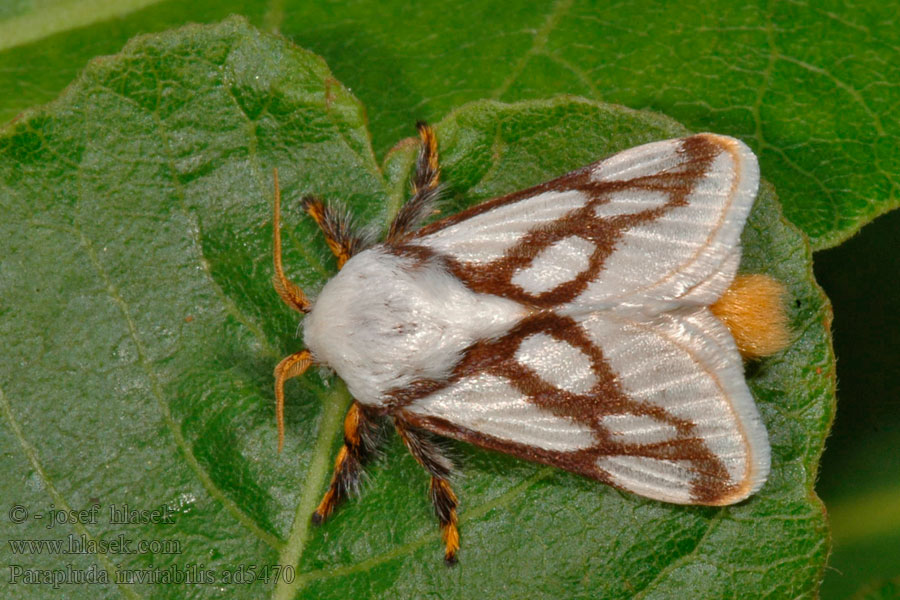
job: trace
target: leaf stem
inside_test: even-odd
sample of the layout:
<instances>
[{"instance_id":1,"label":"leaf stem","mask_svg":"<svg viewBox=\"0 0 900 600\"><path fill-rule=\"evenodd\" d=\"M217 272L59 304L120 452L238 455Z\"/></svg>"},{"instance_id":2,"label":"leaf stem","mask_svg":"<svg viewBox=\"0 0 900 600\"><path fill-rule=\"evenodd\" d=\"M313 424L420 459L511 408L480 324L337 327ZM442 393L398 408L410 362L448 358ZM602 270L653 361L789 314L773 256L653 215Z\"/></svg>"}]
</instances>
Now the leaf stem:
<instances>
[{"instance_id":1,"label":"leaf stem","mask_svg":"<svg viewBox=\"0 0 900 600\"><path fill-rule=\"evenodd\" d=\"M318 501L318 496L330 474L331 452L335 439L341 434L343 416L350 403L350 396L344 387L340 386L326 401L319 428L319 434L314 447L306 478L303 484L292 527L289 537L279 556L278 565L297 567L300 562L308 540L312 514ZM272 596L274 600L290 600L305 582L301 576L289 582L283 578L279 578Z\"/></svg>"}]
</instances>

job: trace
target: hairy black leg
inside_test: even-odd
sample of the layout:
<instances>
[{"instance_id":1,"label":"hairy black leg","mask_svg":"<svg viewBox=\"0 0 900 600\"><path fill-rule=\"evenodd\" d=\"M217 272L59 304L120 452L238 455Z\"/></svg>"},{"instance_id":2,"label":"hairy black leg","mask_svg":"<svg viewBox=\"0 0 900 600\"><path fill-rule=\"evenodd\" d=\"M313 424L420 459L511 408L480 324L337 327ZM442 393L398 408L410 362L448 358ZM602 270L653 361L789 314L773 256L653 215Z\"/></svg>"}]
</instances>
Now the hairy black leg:
<instances>
[{"instance_id":1,"label":"hairy black leg","mask_svg":"<svg viewBox=\"0 0 900 600\"><path fill-rule=\"evenodd\" d=\"M340 450L336 459L332 478L329 488L312 516L313 524L320 524L330 516L336 506L349 495L358 490L364 464L377 452L379 437L379 423L368 415L358 402L354 402L346 415L344 425L344 444Z\"/></svg>"},{"instance_id":2,"label":"hairy black leg","mask_svg":"<svg viewBox=\"0 0 900 600\"><path fill-rule=\"evenodd\" d=\"M460 545L457 510L458 500L450 485L448 479L453 467L452 463L426 433L409 425L397 416L394 421L396 429L414 458L431 476L429 487L429 494L439 522L445 547L444 557L447 564L452 565L457 562L457 555Z\"/></svg>"},{"instance_id":3,"label":"hairy black leg","mask_svg":"<svg viewBox=\"0 0 900 600\"><path fill-rule=\"evenodd\" d=\"M347 260L364 249L369 245L368 236L354 226L352 218L348 212L340 212L325 204L319 199L309 196L302 199L302 207L315 221L322 231L329 247L338 260L338 269L342 268Z\"/></svg>"},{"instance_id":4,"label":"hairy black leg","mask_svg":"<svg viewBox=\"0 0 900 600\"><path fill-rule=\"evenodd\" d=\"M429 125L420 121L417 125L421 141L421 146L416 165L416 170L412 180L412 196L400 209L391 224L387 239L388 243L397 243L402 241L424 221L434 211L434 204L439 192L440 169L438 159L437 142L434 131Z\"/></svg>"}]
</instances>

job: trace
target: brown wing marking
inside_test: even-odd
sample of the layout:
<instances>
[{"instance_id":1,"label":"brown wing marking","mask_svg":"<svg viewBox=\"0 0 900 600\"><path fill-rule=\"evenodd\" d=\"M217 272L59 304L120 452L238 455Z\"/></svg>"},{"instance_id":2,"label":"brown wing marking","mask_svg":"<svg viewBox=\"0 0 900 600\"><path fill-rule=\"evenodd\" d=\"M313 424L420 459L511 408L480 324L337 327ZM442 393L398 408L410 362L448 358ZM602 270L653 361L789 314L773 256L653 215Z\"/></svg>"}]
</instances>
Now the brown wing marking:
<instances>
[{"instance_id":1,"label":"brown wing marking","mask_svg":"<svg viewBox=\"0 0 900 600\"><path fill-rule=\"evenodd\" d=\"M484 265L465 264L451 256L441 254L449 271L476 292L495 294L538 308L548 308L569 302L581 294L603 268L604 261L613 251L623 232L637 225L655 220L672 208L685 205L696 183L704 177L713 161L723 150L721 144L708 136L699 135L681 140L681 151L689 157L676 168L655 174L622 181L593 181L590 176L601 161L537 186L491 200L422 228L405 243L389 247L392 251L402 254L421 254L423 249L430 255L430 250L415 241L439 230L501 206L519 201L549 191L583 191L590 200L582 207L525 235L500 258ZM542 293L532 294L511 282L518 270L528 267L541 252L556 242L575 235L595 245L587 268L572 279ZM669 199L664 205L637 213L598 219L593 212L596 207L609 201L610 195L623 190L655 191L667 194Z\"/></svg>"},{"instance_id":2,"label":"brown wing marking","mask_svg":"<svg viewBox=\"0 0 900 600\"><path fill-rule=\"evenodd\" d=\"M715 504L734 490L725 465L694 432L694 425L689 421L675 417L660 407L632 400L623 392L617 379L602 356L601 350L591 343L580 326L571 319L548 313L540 313L526 320L500 339L481 341L470 347L447 381L421 380L410 386L390 392L389 412L399 411L408 422L433 432L532 461L555 466L615 485L611 478L595 464L601 456L636 456L664 460L689 460L696 475L692 489L692 497L699 504ZM589 448L572 452L546 450L483 434L445 420L404 410L406 406L465 378L484 373L502 377L543 410L588 426L594 431L596 443ZM576 394L554 387L514 358L522 341L536 333L544 333L578 348L589 357L598 382L585 394ZM627 414L652 417L656 421L673 426L678 434L676 439L650 444L631 444L614 438L600 422L601 416Z\"/></svg>"}]
</instances>

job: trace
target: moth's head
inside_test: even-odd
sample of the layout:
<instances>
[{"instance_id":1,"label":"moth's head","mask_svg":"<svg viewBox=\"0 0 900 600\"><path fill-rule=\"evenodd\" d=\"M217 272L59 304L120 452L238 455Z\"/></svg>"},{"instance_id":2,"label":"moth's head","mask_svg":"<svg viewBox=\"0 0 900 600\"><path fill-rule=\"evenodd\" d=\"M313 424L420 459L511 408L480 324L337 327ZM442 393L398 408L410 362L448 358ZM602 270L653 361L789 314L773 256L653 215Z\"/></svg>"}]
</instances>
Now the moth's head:
<instances>
[{"instance_id":1,"label":"moth's head","mask_svg":"<svg viewBox=\"0 0 900 600\"><path fill-rule=\"evenodd\" d=\"M357 319L357 312L364 299L359 297L358 279L355 275L355 257L350 259L338 273L327 282L312 305L302 322L304 346L311 352L317 364L334 368L336 362L340 362L335 355L346 343L346 333L352 330Z\"/></svg>"},{"instance_id":2,"label":"moth's head","mask_svg":"<svg viewBox=\"0 0 900 600\"><path fill-rule=\"evenodd\" d=\"M361 252L349 259L338 273L324 286L303 323L304 344L311 353L316 363L332 368L345 382L356 399L364 403L374 403L384 389L398 383L390 381L403 371L404 355L411 352L410 334L418 325L409 318L416 313L410 306L418 295L411 287L409 275L404 269L404 260L378 247Z\"/></svg>"}]
</instances>

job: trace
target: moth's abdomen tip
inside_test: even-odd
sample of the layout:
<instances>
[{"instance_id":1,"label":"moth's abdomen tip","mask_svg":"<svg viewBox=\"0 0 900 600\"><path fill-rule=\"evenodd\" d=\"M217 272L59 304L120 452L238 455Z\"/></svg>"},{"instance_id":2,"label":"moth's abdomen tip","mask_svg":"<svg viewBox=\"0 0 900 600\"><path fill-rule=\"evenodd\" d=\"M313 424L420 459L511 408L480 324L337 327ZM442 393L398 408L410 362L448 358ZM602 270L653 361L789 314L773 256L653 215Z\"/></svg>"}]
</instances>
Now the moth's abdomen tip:
<instances>
[{"instance_id":1,"label":"moth's abdomen tip","mask_svg":"<svg viewBox=\"0 0 900 600\"><path fill-rule=\"evenodd\" d=\"M324 518L319 511L314 511L311 517L311 523L316 526L320 525L324 522Z\"/></svg>"},{"instance_id":2,"label":"moth's abdomen tip","mask_svg":"<svg viewBox=\"0 0 900 600\"><path fill-rule=\"evenodd\" d=\"M456 554L445 555L444 561L445 565L449 568L455 567L458 563L458 558Z\"/></svg>"},{"instance_id":3,"label":"moth's abdomen tip","mask_svg":"<svg viewBox=\"0 0 900 600\"><path fill-rule=\"evenodd\" d=\"M742 356L747 359L755 359L775 354L788 346L790 339L786 313L783 300L786 292L783 284L768 275L758 274L737 275L722 297L711 308L713 312L729 329Z\"/></svg>"}]
</instances>

